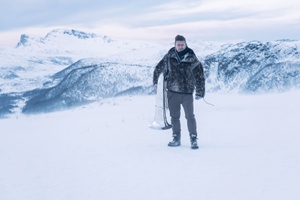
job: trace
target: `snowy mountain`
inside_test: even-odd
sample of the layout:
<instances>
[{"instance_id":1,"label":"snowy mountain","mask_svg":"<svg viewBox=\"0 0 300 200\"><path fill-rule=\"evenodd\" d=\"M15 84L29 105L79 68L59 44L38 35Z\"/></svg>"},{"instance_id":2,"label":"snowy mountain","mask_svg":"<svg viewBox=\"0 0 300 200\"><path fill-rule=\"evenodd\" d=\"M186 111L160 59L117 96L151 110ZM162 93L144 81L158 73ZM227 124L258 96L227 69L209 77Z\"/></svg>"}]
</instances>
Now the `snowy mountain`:
<instances>
[{"instance_id":1,"label":"snowy mountain","mask_svg":"<svg viewBox=\"0 0 300 200\"><path fill-rule=\"evenodd\" d=\"M17 45L17 47L24 47L35 46L40 47L41 45L45 45L45 43L50 42L55 42L59 37L59 40L64 39L68 39L68 36L75 37L79 39L86 39L95 38L98 36L95 34L87 33L75 30L69 30L57 29L48 33L44 38L37 36L31 36L24 34L21 35L20 40ZM107 38L107 42L109 42L112 40L108 39ZM60 36L64 36L63 38Z\"/></svg>"},{"instance_id":2,"label":"snowy mountain","mask_svg":"<svg viewBox=\"0 0 300 200\"><path fill-rule=\"evenodd\" d=\"M101 99L111 97L127 94L149 94L149 89L151 89L151 81L149 78L152 74L152 66L131 65L116 63L101 63L97 60L86 59L88 60L81 60L52 76L54 82L48 82L44 85L53 85L53 83L57 83L55 86L44 89L31 91L24 94L23 96L28 100L23 110L24 113L45 112L56 110L79 105Z\"/></svg>"},{"instance_id":3,"label":"snowy mountain","mask_svg":"<svg viewBox=\"0 0 300 200\"><path fill-rule=\"evenodd\" d=\"M204 65L209 89L213 91L225 91L254 92L286 91L292 88L300 88L300 41L282 40L273 42L261 42L257 41L245 42L230 45L213 54L206 56L204 61Z\"/></svg>"},{"instance_id":4,"label":"snowy mountain","mask_svg":"<svg viewBox=\"0 0 300 200\"><path fill-rule=\"evenodd\" d=\"M134 40L116 39L112 39L107 36L98 35L74 30L57 29L50 32L44 37L23 34L15 48L0 47L0 57L1 61L0 68L0 93L19 92L43 87L43 83L47 81L50 76L80 60L86 58L96 58L102 62L115 62L129 64L155 65L158 61L168 49L165 45L148 42Z\"/></svg>"},{"instance_id":5,"label":"snowy mountain","mask_svg":"<svg viewBox=\"0 0 300 200\"><path fill-rule=\"evenodd\" d=\"M0 98L1 102L0 115L4 116L10 113L18 112L33 113L66 108L105 98L128 94L148 94L152 84L152 72L155 66L173 44L166 45L134 40L114 39L105 36L74 30L57 29L48 33L45 37L22 35L15 49L0 47L1 66L0 79ZM226 44L216 42L188 41L188 46L192 48L202 62L205 68L207 92L227 92L252 93L276 91L285 91L295 88L300 88L300 72L299 51L300 41L283 40L268 42L255 41Z\"/></svg>"}]
</instances>

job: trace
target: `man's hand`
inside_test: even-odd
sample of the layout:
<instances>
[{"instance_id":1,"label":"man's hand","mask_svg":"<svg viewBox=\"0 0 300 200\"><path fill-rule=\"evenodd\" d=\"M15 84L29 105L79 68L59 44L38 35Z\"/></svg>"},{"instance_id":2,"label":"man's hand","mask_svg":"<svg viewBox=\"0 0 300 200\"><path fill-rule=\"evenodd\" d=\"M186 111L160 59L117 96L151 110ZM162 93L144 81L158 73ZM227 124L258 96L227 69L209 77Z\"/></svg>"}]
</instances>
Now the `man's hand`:
<instances>
[{"instance_id":1,"label":"man's hand","mask_svg":"<svg viewBox=\"0 0 300 200\"><path fill-rule=\"evenodd\" d=\"M202 97L197 95L195 95L195 100L199 100L203 98Z\"/></svg>"}]
</instances>

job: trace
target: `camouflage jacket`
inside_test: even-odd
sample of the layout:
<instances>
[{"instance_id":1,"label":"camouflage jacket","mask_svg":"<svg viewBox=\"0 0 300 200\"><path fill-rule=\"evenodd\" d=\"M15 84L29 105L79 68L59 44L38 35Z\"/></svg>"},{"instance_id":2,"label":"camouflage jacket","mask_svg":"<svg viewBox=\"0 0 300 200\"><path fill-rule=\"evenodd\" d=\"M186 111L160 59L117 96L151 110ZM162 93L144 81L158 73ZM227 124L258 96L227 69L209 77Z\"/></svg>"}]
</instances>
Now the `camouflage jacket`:
<instances>
[{"instance_id":1,"label":"camouflage jacket","mask_svg":"<svg viewBox=\"0 0 300 200\"><path fill-rule=\"evenodd\" d=\"M163 72L165 76L165 80L167 80L167 90L175 93L192 94L196 89L196 95L201 97L205 97L205 80L203 68L201 62L197 58L195 54L192 49L187 49L187 52L181 60L178 55L178 54L173 46L163 58L157 65L153 73L153 84L157 84L159 76Z\"/></svg>"}]
</instances>

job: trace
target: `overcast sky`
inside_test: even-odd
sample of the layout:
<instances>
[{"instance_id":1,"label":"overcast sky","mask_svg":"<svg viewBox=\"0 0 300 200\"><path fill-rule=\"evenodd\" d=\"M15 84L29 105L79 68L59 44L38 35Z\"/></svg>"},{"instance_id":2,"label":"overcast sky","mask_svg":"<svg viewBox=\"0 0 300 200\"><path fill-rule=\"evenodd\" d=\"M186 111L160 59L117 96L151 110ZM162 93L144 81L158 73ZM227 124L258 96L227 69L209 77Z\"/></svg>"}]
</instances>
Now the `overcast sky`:
<instances>
[{"instance_id":1,"label":"overcast sky","mask_svg":"<svg viewBox=\"0 0 300 200\"><path fill-rule=\"evenodd\" d=\"M172 41L176 34L182 34L189 38L207 41L242 40L256 40L269 41L279 39L295 39L300 40L300 0L186 0L137 0L135 1L113 0L6 0L1 0L0 5L0 45L15 45L18 41L21 33L38 35L44 37L46 33L56 28L71 28L95 33L112 37L119 37L131 39L156 40L168 40Z\"/></svg>"}]
</instances>

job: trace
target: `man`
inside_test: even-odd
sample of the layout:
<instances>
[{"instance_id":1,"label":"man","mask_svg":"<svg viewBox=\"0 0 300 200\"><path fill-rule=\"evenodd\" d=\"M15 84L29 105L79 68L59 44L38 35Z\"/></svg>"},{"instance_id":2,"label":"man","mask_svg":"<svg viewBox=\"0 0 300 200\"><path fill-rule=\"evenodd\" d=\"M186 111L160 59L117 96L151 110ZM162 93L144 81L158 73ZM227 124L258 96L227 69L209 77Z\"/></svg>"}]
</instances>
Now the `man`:
<instances>
[{"instance_id":1,"label":"man","mask_svg":"<svg viewBox=\"0 0 300 200\"><path fill-rule=\"evenodd\" d=\"M175 47L171 48L155 68L153 75L153 84L157 85L159 75L163 72L166 82L168 103L171 119L173 141L169 142L167 146L174 147L181 146L181 133L180 116L181 104L184 110L191 142L191 149L198 149L197 138L197 132L196 121L194 113L193 94L195 89L195 99L198 100L205 96L205 79L202 65L197 58L193 50L187 47L186 39L180 35L175 36Z\"/></svg>"}]
</instances>

